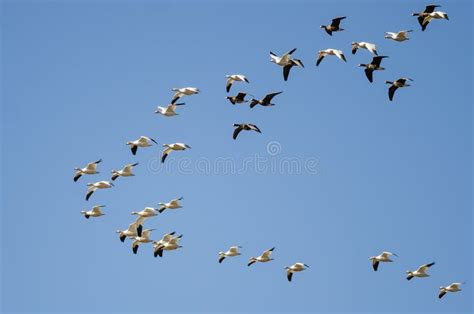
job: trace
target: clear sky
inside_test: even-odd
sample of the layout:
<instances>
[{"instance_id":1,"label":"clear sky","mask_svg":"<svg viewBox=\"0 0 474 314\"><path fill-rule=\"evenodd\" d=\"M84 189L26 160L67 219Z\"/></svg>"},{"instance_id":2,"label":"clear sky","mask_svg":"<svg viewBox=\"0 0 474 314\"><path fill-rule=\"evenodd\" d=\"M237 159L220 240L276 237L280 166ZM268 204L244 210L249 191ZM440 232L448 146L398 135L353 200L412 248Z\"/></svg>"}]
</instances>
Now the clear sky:
<instances>
[{"instance_id":1,"label":"clear sky","mask_svg":"<svg viewBox=\"0 0 474 314\"><path fill-rule=\"evenodd\" d=\"M2 1L2 102L1 309L5 312L228 312L414 312L472 312L473 285L472 274L472 54L472 4L468 1L438 1L451 20L435 20L423 33L411 13L421 11L428 2L412 1L144 1L103 1ZM129 240L122 244L114 230L126 228L133 218L129 212L183 195L183 209L167 212L146 222L155 239L172 230L183 234L182 249L154 259L150 245L142 245L137 256L132 254ZM244 73L251 82L233 84L231 95L242 89L259 97L269 92L282 90L273 107L232 106L225 98L225 74ZM372 85L357 64L370 62L371 54L365 50L350 54L352 40L377 43L379 54L391 56L383 61L386 70L375 73ZM168 118L154 114L155 106L168 104L172 96L171 87L198 86L202 94L185 98L179 116ZM85 202L86 183L110 179L110 170L138 161L135 178L119 178L114 188L98 192ZM280 54L297 47L294 57L302 60L306 68L293 68L286 83L279 67L269 62L269 50ZM158 162L162 143L185 142L193 149L171 154L164 169ZM397 91L394 102L389 102L384 81L406 76L414 79L412 86ZM101 158L100 174L73 181L73 168ZM133 157L125 142L148 134L161 145L141 150ZM435 260L430 277L407 282L404 271ZM399 254L394 263L381 265L378 272L373 272L368 258L385 250ZM346 30L329 37L319 26L342 14L348 17L341 25ZM437 300L438 287L457 281L468 281L462 292ZM328 48L343 49L348 63L329 56L316 68L316 51ZM274 261L246 267L247 259L275 245ZM237 141L232 140L233 123L254 122L264 133L242 132ZM412 29L411 40L401 43L384 39L384 32ZM283 267L299 261L312 267L287 281ZM106 216L86 221L79 211L104 203ZM217 252L241 244L243 255L217 263ZM217 166L222 160L238 168L248 165L242 172L223 170ZM301 168L297 171L280 166L289 160Z\"/></svg>"}]
</instances>

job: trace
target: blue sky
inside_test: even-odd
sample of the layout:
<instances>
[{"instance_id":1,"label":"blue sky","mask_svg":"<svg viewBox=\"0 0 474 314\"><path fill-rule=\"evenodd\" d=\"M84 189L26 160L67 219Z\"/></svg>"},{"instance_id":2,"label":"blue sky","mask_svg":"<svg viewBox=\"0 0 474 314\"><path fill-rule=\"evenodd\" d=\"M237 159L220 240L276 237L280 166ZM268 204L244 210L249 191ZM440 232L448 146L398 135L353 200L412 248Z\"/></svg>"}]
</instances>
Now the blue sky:
<instances>
[{"instance_id":1,"label":"blue sky","mask_svg":"<svg viewBox=\"0 0 474 314\"><path fill-rule=\"evenodd\" d=\"M451 20L433 21L423 34L411 13L421 11L427 3L416 1L237 1L225 4L217 1L125 1L2 1L2 114L1 309L5 312L210 312L431 312L472 312L472 19L472 5L467 1L438 1ZM149 245L141 247L138 255L132 255L129 242L121 243L114 232L133 221L129 212L183 195L183 208L148 221L146 226L156 228L155 237L174 230L184 234L183 248L155 260ZM316 166L297 173L252 170L237 174L199 170L197 160L214 166L221 157L239 165L256 156L278 164L290 159L302 164L311 159ZM230 94L243 90L258 96L282 90L272 108L233 106L225 99L225 74L245 73L251 84L235 83ZM167 171L157 164L161 146L141 150L133 157L125 143L142 135L152 136L160 143L185 142L193 149L171 155ZM387 70L375 73L372 85L357 64L371 62L366 50L350 55L351 41L376 42L380 54L391 56L382 62ZM166 118L153 113L156 106L169 103L173 87L198 86L202 94L186 98L178 117ZM138 161L134 178L119 178L114 189L99 191L85 202L86 183L108 179L111 170ZM296 47L295 57L303 60L305 68L294 68L287 83L282 80L281 69L269 62L269 50L279 54ZM73 168L102 157L98 175L82 177L77 183L72 182ZM394 102L388 102L386 81L404 76L414 78L413 86L397 91ZM396 252L400 257L373 273L368 258L384 250ZM331 56L316 69L316 51L328 48L343 49L348 60L347 65ZM435 260L430 277L406 282L405 271ZM463 292L437 300L437 287L457 281L467 281ZM330 37L318 27L341 15L349 16L342 24L346 30ZM256 123L264 133L242 133L236 142L231 137L234 122ZM246 260L275 245L274 262L246 267ZM217 252L234 245L243 245L242 256L217 264ZM309 264L312 268L296 275L288 284L283 267L299 261ZM95 204L106 204L104 218L85 220L79 213ZM400 43L383 39L384 32L414 29L409 41ZM267 153L268 142L275 141L280 149L275 157ZM186 172L170 165L187 160Z\"/></svg>"}]
</instances>

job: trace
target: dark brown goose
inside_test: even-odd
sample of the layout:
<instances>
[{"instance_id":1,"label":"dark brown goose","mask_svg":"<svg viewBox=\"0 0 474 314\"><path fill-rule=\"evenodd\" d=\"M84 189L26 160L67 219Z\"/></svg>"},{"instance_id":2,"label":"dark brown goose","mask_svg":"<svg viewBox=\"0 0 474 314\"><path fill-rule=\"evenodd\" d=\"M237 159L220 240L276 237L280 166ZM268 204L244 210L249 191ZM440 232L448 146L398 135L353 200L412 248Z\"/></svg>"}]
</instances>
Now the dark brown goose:
<instances>
[{"instance_id":1,"label":"dark brown goose","mask_svg":"<svg viewBox=\"0 0 474 314\"><path fill-rule=\"evenodd\" d=\"M388 58L388 56L375 56L370 64L360 64L357 66L361 67L365 67L365 73L370 83L371 82L372 84L373 80L373 71L378 70L385 70L385 68L381 67L380 64L383 58Z\"/></svg>"},{"instance_id":2,"label":"dark brown goose","mask_svg":"<svg viewBox=\"0 0 474 314\"><path fill-rule=\"evenodd\" d=\"M254 98L252 99L250 104L250 108L252 108L259 104L259 105L264 106L274 106L273 102L272 104L271 102L273 98L274 97L282 93L282 91L278 92L272 93L266 95L263 99L258 100Z\"/></svg>"},{"instance_id":3,"label":"dark brown goose","mask_svg":"<svg viewBox=\"0 0 474 314\"><path fill-rule=\"evenodd\" d=\"M342 31L345 29L341 28L340 29L340 24L341 20L345 19L347 17L343 16L345 17L337 17L333 19L332 18L332 23L329 25L321 25L320 28L324 29L327 33L327 35L328 33L331 37L333 32Z\"/></svg>"},{"instance_id":4,"label":"dark brown goose","mask_svg":"<svg viewBox=\"0 0 474 314\"><path fill-rule=\"evenodd\" d=\"M389 91L388 89L389 100L392 101L393 99L394 94L397 89L400 88L411 86L411 85L406 82L410 81L414 81L412 79L408 78L400 78L393 82L391 81L385 81L386 84L390 84Z\"/></svg>"},{"instance_id":5,"label":"dark brown goose","mask_svg":"<svg viewBox=\"0 0 474 314\"><path fill-rule=\"evenodd\" d=\"M247 123L244 123L240 124L234 124L234 128L235 126L236 128L233 133L233 139L235 140L239 134L242 130L251 131L255 131L259 133L261 133L260 129L256 126L257 125Z\"/></svg>"},{"instance_id":6,"label":"dark brown goose","mask_svg":"<svg viewBox=\"0 0 474 314\"><path fill-rule=\"evenodd\" d=\"M247 93L240 92L235 96L227 96L226 99L228 99L233 105L237 104L244 103L248 102L248 100L245 100Z\"/></svg>"},{"instance_id":7,"label":"dark brown goose","mask_svg":"<svg viewBox=\"0 0 474 314\"><path fill-rule=\"evenodd\" d=\"M412 16L417 16L417 19L421 27L421 29L423 32L426 28L429 22L425 24L424 22L425 18L426 17L431 13L433 13L436 8L442 6L438 5L431 4L426 6L424 11L422 12L417 13L413 13Z\"/></svg>"}]
</instances>

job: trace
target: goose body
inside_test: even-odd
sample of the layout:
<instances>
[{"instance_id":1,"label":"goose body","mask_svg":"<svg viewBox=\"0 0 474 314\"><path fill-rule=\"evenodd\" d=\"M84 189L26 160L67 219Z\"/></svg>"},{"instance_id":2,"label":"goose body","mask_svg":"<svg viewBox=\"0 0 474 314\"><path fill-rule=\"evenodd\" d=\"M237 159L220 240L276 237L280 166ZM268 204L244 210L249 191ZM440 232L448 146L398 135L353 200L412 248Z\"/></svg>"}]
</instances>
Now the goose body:
<instances>
[{"instance_id":1,"label":"goose body","mask_svg":"<svg viewBox=\"0 0 474 314\"><path fill-rule=\"evenodd\" d=\"M101 210L102 207L105 207L105 205L97 205L93 207L92 210L86 211L81 211L81 214L84 215L85 218L88 219L91 217L99 217L105 215Z\"/></svg>"},{"instance_id":2,"label":"goose body","mask_svg":"<svg viewBox=\"0 0 474 314\"><path fill-rule=\"evenodd\" d=\"M97 169L97 165L101 162L102 162L102 159L96 160L98 161L88 163L85 168L74 168L75 172L74 179L73 177L74 182L78 182L77 181L83 174L87 174L90 175L100 173L95 169Z\"/></svg>"},{"instance_id":3,"label":"goose body","mask_svg":"<svg viewBox=\"0 0 474 314\"><path fill-rule=\"evenodd\" d=\"M163 150L162 155L161 161L163 164L165 160L169 154L173 151L180 151L192 148L190 146L184 143L174 143L172 144L163 144L163 147L165 147L164 152Z\"/></svg>"},{"instance_id":4,"label":"goose body","mask_svg":"<svg viewBox=\"0 0 474 314\"><path fill-rule=\"evenodd\" d=\"M133 167L137 166L138 164L139 163L135 163L133 164L128 164L124 166L121 170L112 170L112 180L115 180L120 176L124 177L135 176L132 172Z\"/></svg>"},{"instance_id":5,"label":"goose body","mask_svg":"<svg viewBox=\"0 0 474 314\"><path fill-rule=\"evenodd\" d=\"M446 12L438 11L434 11L436 12L429 13L423 16L422 29L424 31L429 23L433 20L436 19L442 19L449 20L449 18Z\"/></svg>"},{"instance_id":6,"label":"goose body","mask_svg":"<svg viewBox=\"0 0 474 314\"><path fill-rule=\"evenodd\" d=\"M242 130L249 131L254 131L260 133L261 133L260 129L254 124L247 123L243 123L241 124L234 124L235 129L233 133L233 138L235 141L237 137Z\"/></svg>"},{"instance_id":7,"label":"goose body","mask_svg":"<svg viewBox=\"0 0 474 314\"><path fill-rule=\"evenodd\" d=\"M263 263L268 262L273 260L273 258L271 258L271 255L275 248L276 247L272 247L272 248L265 251L259 256L257 257L252 257L249 259L248 266L250 266L255 263L257 262L261 262Z\"/></svg>"},{"instance_id":8,"label":"goose body","mask_svg":"<svg viewBox=\"0 0 474 314\"><path fill-rule=\"evenodd\" d=\"M373 44L365 42L352 42L352 54L356 54L357 50L360 49L365 49L372 53L373 55L377 56L378 54L377 52L377 48L375 44Z\"/></svg>"},{"instance_id":9,"label":"goose body","mask_svg":"<svg viewBox=\"0 0 474 314\"><path fill-rule=\"evenodd\" d=\"M158 143L153 139L149 137L145 136L141 136L136 140L132 141L128 141L126 144L130 146L131 151L133 155L137 155L136 154L138 147L143 147L141 148L153 146L152 145L152 142L156 144Z\"/></svg>"},{"instance_id":10,"label":"goose body","mask_svg":"<svg viewBox=\"0 0 474 314\"><path fill-rule=\"evenodd\" d=\"M427 273L428 269L435 264L433 261L432 263L421 265L417 270L413 271L406 271L407 276L407 280L410 280L415 277L423 278L424 277L429 277L429 275Z\"/></svg>"},{"instance_id":11,"label":"goose body","mask_svg":"<svg viewBox=\"0 0 474 314\"><path fill-rule=\"evenodd\" d=\"M154 255L155 257L159 256L162 257L163 255L163 251L168 251L175 250L182 247L179 243L183 236L182 234L180 235L175 237L167 238L170 240L159 243L158 243L154 245Z\"/></svg>"},{"instance_id":12,"label":"goose body","mask_svg":"<svg viewBox=\"0 0 474 314\"><path fill-rule=\"evenodd\" d=\"M300 272L310 267L306 264L298 262L290 266L285 267L287 275L287 279L291 282L293 274L293 273L298 272Z\"/></svg>"},{"instance_id":13,"label":"goose body","mask_svg":"<svg viewBox=\"0 0 474 314\"><path fill-rule=\"evenodd\" d=\"M139 216L139 218L144 218L142 221L141 219L141 223L145 220L144 219L156 216L159 214L159 211L156 209L152 207L145 207L142 211L136 212L137 211L132 211L131 214L134 215Z\"/></svg>"},{"instance_id":14,"label":"goose body","mask_svg":"<svg viewBox=\"0 0 474 314\"><path fill-rule=\"evenodd\" d=\"M373 81L373 72L377 70L384 70L386 69L380 66L381 62L384 58L388 58L388 56L374 56L370 64L360 64L357 66L361 67L365 67L364 71L368 80L372 83Z\"/></svg>"},{"instance_id":15,"label":"goose body","mask_svg":"<svg viewBox=\"0 0 474 314\"><path fill-rule=\"evenodd\" d=\"M238 104L245 103L249 101L247 100L245 100L247 93L240 92L235 96L227 96L226 99L228 99L233 105Z\"/></svg>"},{"instance_id":16,"label":"goose body","mask_svg":"<svg viewBox=\"0 0 474 314\"><path fill-rule=\"evenodd\" d=\"M233 83L237 81L241 81L244 82L249 83L249 81L246 77L246 76L239 74L235 74L231 75L226 75L227 80L226 83L226 91L229 92L231 88Z\"/></svg>"},{"instance_id":17,"label":"goose body","mask_svg":"<svg viewBox=\"0 0 474 314\"><path fill-rule=\"evenodd\" d=\"M420 24L422 31L424 31L425 30L428 23L424 24L425 17L431 13L438 7L440 7L439 5L435 5L431 4L426 6L424 11L422 12L413 13L412 16L417 16L418 23Z\"/></svg>"},{"instance_id":18,"label":"goose body","mask_svg":"<svg viewBox=\"0 0 474 314\"><path fill-rule=\"evenodd\" d=\"M442 286L439 288L439 292L438 296L440 300L446 293L450 292L452 293L462 291L462 289L460 288L463 283L459 283L459 282L457 283L453 283L447 286Z\"/></svg>"},{"instance_id":19,"label":"goose body","mask_svg":"<svg viewBox=\"0 0 474 314\"><path fill-rule=\"evenodd\" d=\"M377 271L380 262L393 262L393 260L391 260L391 256L395 256L399 257L395 254L390 252L383 251L380 255L370 257L369 260L371 260L374 271Z\"/></svg>"},{"instance_id":20,"label":"goose body","mask_svg":"<svg viewBox=\"0 0 474 314\"><path fill-rule=\"evenodd\" d=\"M142 227L141 223L137 220L129 225L127 229L123 230L117 230L116 232L119 236L120 242L124 242L126 238L132 239L138 236L141 236L142 232Z\"/></svg>"},{"instance_id":21,"label":"goose body","mask_svg":"<svg viewBox=\"0 0 474 314\"><path fill-rule=\"evenodd\" d=\"M138 250L140 244L145 243L149 243L154 241L149 237L151 236L151 232L155 230L156 229L147 229L142 231L141 236L138 236L138 235L133 238L134 240L134 242L132 244L132 250L134 254L137 254Z\"/></svg>"},{"instance_id":22,"label":"goose body","mask_svg":"<svg viewBox=\"0 0 474 314\"><path fill-rule=\"evenodd\" d=\"M304 66L301 60L294 58L296 59L291 58L291 55L296 51L296 47L288 52L281 56L281 57L272 52L270 52L270 61L282 67L283 69L283 77L286 82L287 82L290 71L293 66L299 66L304 68Z\"/></svg>"},{"instance_id":23,"label":"goose body","mask_svg":"<svg viewBox=\"0 0 474 314\"><path fill-rule=\"evenodd\" d=\"M397 89L400 88L411 86L412 85L408 84L408 81L413 81L412 79L408 78L400 78L395 81L385 81L386 84L390 84L390 86L388 90L389 100L392 101L393 99L394 94Z\"/></svg>"},{"instance_id":24,"label":"goose body","mask_svg":"<svg viewBox=\"0 0 474 314\"><path fill-rule=\"evenodd\" d=\"M182 208L180 201L183 200L183 197L179 197L179 198L174 199L166 203L159 203L160 206L159 211L161 214L164 210L169 209L175 209Z\"/></svg>"},{"instance_id":25,"label":"goose body","mask_svg":"<svg viewBox=\"0 0 474 314\"><path fill-rule=\"evenodd\" d=\"M328 35L332 36L333 31L334 32L343 31L344 29L340 27L340 22L344 19L346 19L345 15L344 17L337 17L333 19L330 25L321 25L320 28L324 29Z\"/></svg>"},{"instance_id":26,"label":"goose body","mask_svg":"<svg viewBox=\"0 0 474 314\"><path fill-rule=\"evenodd\" d=\"M169 117L179 115L175 111L178 106L182 106L186 104L184 103L173 103L175 104L170 104L165 107L160 107L159 105L155 111L155 112L164 116Z\"/></svg>"},{"instance_id":27,"label":"goose body","mask_svg":"<svg viewBox=\"0 0 474 314\"><path fill-rule=\"evenodd\" d=\"M114 184L108 181L98 181L100 182L92 183L88 183L87 185L88 187L86 197L86 201L89 200L90 197L96 190L101 189L105 189L110 188L114 186Z\"/></svg>"},{"instance_id":28,"label":"goose body","mask_svg":"<svg viewBox=\"0 0 474 314\"><path fill-rule=\"evenodd\" d=\"M316 62L316 66L320 66L319 65L324 58L324 57L329 56L335 56L341 60L345 62L347 62L345 57L342 51L341 50L331 49L327 49L325 50L320 50L318 53L318 57Z\"/></svg>"},{"instance_id":29,"label":"goose body","mask_svg":"<svg viewBox=\"0 0 474 314\"><path fill-rule=\"evenodd\" d=\"M256 105L267 106L272 106L276 105L272 103L272 99L276 96L282 93L282 91L279 92L271 93L270 93L264 96L264 98L260 99L258 99L252 98L250 105L250 108L254 108Z\"/></svg>"},{"instance_id":30,"label":"goose body","mask_svg":"<svg viewBox=\"0 0 474 314\"><path fill-rule=\"evenodd\" d=\"M200 91L198 88L194 87L185 87L183 88L174 88L171 90L175 92L175 93L172 99L171 104L173 104L179 99L184 96L188 96L200 93Z\"/></svg>"},{"instance_id":31,"label":"goose body","mask_svg":"<svg viewBox=\"0 0 474 314\"><path fill-rule=\"evenodd\" d=\"M241 246L232 246L225 252L219 252L219 257L218 262L221 263L227 257L232 257L241 255L240 251L239 253L239 248L241 248Z\"/></svg>"},{"instance_id":32,"label":"goose body","mask_svg":"<svg viewBox=\"0 0 474 314\"><path fill-rule=\"evenodd\" d=\"M386 38L384 39L390 39L398 42L402 42L411 39L408 37L408 33L412 32L412 30L402 30L404 31L394 32L386 32L384 37Z\"/></svg>"}]
</instances>

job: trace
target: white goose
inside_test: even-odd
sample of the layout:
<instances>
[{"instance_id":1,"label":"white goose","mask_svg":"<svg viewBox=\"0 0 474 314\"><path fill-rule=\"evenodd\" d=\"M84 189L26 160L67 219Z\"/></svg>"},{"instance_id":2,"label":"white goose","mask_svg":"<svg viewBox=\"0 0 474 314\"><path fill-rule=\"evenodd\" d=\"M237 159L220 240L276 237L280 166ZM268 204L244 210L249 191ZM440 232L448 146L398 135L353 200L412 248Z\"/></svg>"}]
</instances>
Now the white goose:
<instances>
[{"instance_id":1,"label":"white goose","mask_svg":"<svg viewBox=\"0 0 474 314\"><path fill-rule=\"evenodd\" d=\"M341 50L331 49L327 49L325 50L321 50L318 52L318 56L316 64L316 66L320 66L319 65L326 55L327 56L331 56L329 55L336 56L341 60L345 62L347 62L345 57L342 51Z\"/></svg>"},{"instance_id":2,"label":"white goose","mask_svg":"<svg viewBox=\"0 0 474 314\"><path fill-rule=\"evenodd\" d=\"M135 236L134 239L135 240L132 244L132 250L134 254L137 254L138 249L140 244L145 243L149 243L153 241L153 240L150 239L151 232L155 230L156 229L145 229L147 230L143 230L141 236Z\"/></svg>"},{"instance_id":3,"label":"white goose","mask_svg":"<svg viewBox=\"0 0 474 314\"><path fill-rule=\"evenodd\" d=\"M226 83L226 91L229 92L233 83L236 81L243 81L247 83L249 83L249 81L246 77L246 76L239 74L234 74L232 75L226 75L227 80Z\"/></svg>"},{"instance_id":4,"label":"white goose","mask_svg":"<svg viewBox=\"0 0 474 314\"><path fill-rule=\"evenodd\" d=\"M96 171L97 167L97 163L98 164L103 161L100 159L97 161L88 163L85 168L74 168L75 171L74 182L78 182L76 181L84 174L96 174L100 172Z\"/></svg>"},{"instance_id":5,"label":"white goose","mask_svg":"<svg viewBox=\"0 0 474 314\"><path fill-rule=\"evenodd\" d=\"M438 11L434 11L436 12L429 13L425 15L422 24L422 30L425 30L428 24L434 19L444 19L449 20L449 18L446 12Z\"/></svg>"},{"instance_id":6,"label":"white goose","mask_svg":"<svg viewBox=\"0 0 474 314\"><path fill-rule=\"evenodd\" d=\"M184 96L188 96L196 94L197 94L201 91L198 88L194 87L186 87L182 88L174 88L171 90L176 92L175 93L172 99L171 104L173 104L180 98Z\"/></svg>"},{"instance_id":7,"label":"white goose","mask_svg":"<svg viewBox=\"0 0 474 314\"><path fill-rule=\"evenodd\" d=\"M257 257L252 257L249 259L248 266L250 266L256 262L268 262L272 260L271 255L275 247L272 247L272 248L265 251L259 256Z\"/></svg>"},{"instance_id":8,"label":"white goose","mask_svg":"<svg viewBox=\"0 0 474 314\"><path fill-rule=\"evenodd\" d=\"M408 33L412 32L414 30L404 30L396 33L392 32L386 32L384 37L386 38L384 39L390 39L396 41L401 42L411 39L408 37Z\"/></svg>"},{"instance_id":9,"label":"white goose","mask_svg":"<svg viewBox=\"0 0 474 314\"><path fill-rule=\"evenodd\" d=\"M182 233L181 235L174 237L172 237L169 241L161 243L155 247L154 248L154 257L158 256L162 257L163 255L163 251L167 250L165 251L175 250L182 247L179 243L181 238L183 237Z\"/></svg>"},{"instance_id":10,"label":"white goose","mask_svg":"<svg viewBox=\"0 0 474 314\"><path fill-rule=\"evenodd\" d=\"M398 257L399 256L393 253L384 251L379 255L370 257L369 260L371 260L374 271L377 271L378 267L380 262L394 262L389 258L393 255Z\"/></svg>"},{"instance_id":11,"label":"white goose","mask_svg":"<svg viewBox=\"0 0 474 314\"><path fill-rule=\"evenodd\" d=\"M174 199L166 203L162 203L162 202L159 203L160 207L158 211L161 213L165 210L168 209L175 209L182 208L180 201L183 200L183 197L179 197L179 198Z\"/></svg>"},{"instance_id":12,"label":"white goose","mask_svg":"<svg viewBox=\"0 0 474 314\"><path fill-rule=\"evenodd\" d=\"M158 106L156 110L155 109L155 113L157 113L167 117L179 115L175 111L177 107L178 106L182 106L186 104L184 103L173 103L175 104L170 104L165 107Z\"/></svg>"},{"instance_id":13,"label":"white goose","mask_svg":"<svg viewBox=\"0 0 474 314\"><path fill-rule=\"evenodd\" d=\"M121 242L124 242L127 237L132 239L136 237L137 236L141 236L143 227L141 222L137 219L138 220L130 224L126 230L117 230L116 233L119 234L119 238ZM140 216L139 219L141 218Z\"/></svg>"},{"instance_id":14,"label":"white goose","mask_svg":"<svg viewBox=\"0 0 474 314\"><path fill-rule=\"evenodd\" d=\"M376 45L371 43L365 42L352 42L352 54L354 54L355 55L358 49L365 49L377 56L378 54Z\"/></svg>"},{"instance_id":15,"label":"white goose","mask_svg":"<svg viewBox=\"0 0 474 314\"><path fill-rule=\"evenodd\" d=\"M465 284L465 282L461 283L457 282L458 283L453 283L449 285L444 287L442 285L439 289L439 294L438 296L440 300L446 293L451 292L458 292L463 290L460 288L462 284Z\"/></svg>"},{"instance_id":16,"label":"white goose","mask_svg":"<svg viewBox=\"0 0 474 314\"><path fill-rule=\"evenodd\" d=\"M297 66L304 67L304 66L301 60L297 59L292 59L291 57L292 53L296 51L296 47L280 57L275 54L272 52L270 52L270 61L282 67L283 67L283 76L285 81L287 81L289 74L290 71L293 66Z\"/></svg>"},{"instance_id":17,"label":"white goose","mask_svg":"<svg viewBox=\"0 0 474 314\"><path fill-rule=\"evenodd\" d=\"M176 232L174 230L173 232L165 234L159 241L153 241L154 254L154 258L158 256L157 252L157 248L159 248L166 243L172 240L173 236Z\"/></svg>"},{"instance_id":18,"label":"white goose","mask_svg":"<svg viewBox=\"0 0 474 314\"><path fill-rule=\"evenodd\" d=\"M133 164L129 164L125 165L122 169L118 171L116 170L112 170L112 178L111 178L113 181L117 179L120 176L126 177L131 176L135 176L132 172L133 167L137 166L140 163L135 163Z\"/></svg>"},{"instance_id":19,"label":"white goose","mask_svg":"<svg viewBox=\"0 0 474 314\"><path fill-rule=\"evenodd\" d=\"M133 155L136 155L137 149L139 147L148 147L152 146L151 142L158 144L155 140L149 137L145 136L141 136L136 140L127 142L126 145L130 145L130 149L131 149Z\"/></svg>"},{"instance_id":20,"label":"white goose","mask_svg":"<svg viewBox=\"0 0 474 314\"><path fill-rule=\"evenodd\" d=\"M132 211L131 214L134 215L139 216L139 218L137 220L141 218L149 218L155 216L157 216L159 212L157 209L150 207L145 207L142 211L136 212L137 211ZM141 220L140 223L143 223L144 220Z\"/></svg>"},{"instance_id":21,"label":"white goose","mask_svg":"<svg viewBox=\"0 0 474 314\"><path fill-rule=\"evenodd\" d=\"M411 280L414 277L421 277L419 278L425 277L429 277L429 275L427 273L428 269L435 264L433 261L432 263L421 265L417 270L413 271L406 271L407 275L407 280Z\"/></svg>"},{"instance_id":22,"label":"white goose","mask_svg":"<svg viewBox=\"0 0 474 314\"><path fill-rule=\"evenodd\" d=\"M98 181L100 182L93 183L89 183L87 184L88 188L86 196L86 201L89 200L90 196L98 189L105 189L110 188L114 186L114 184L108 181Z\"/></svg>"},{"instance_id":23,"label":"white goose","mask_svg":"<svg viewBox=\"0 0 474 314\"><path fill-rule=\"evenodd\" d=\"M183 143L174 143L172 144L163 144L163 147L166 147L162 154L161 162L164 163L165 160L169 154L173 151L180 151L192 148L188 145Z\"/></svg>"},{"instance_id":24,"label":"white goose","mask_svg":"<svg viewBox=\"0 0 474 314\"><path fill-rule=\"evenodd\" d=\"M105 205L97 205L93 207L92 210L86 211L81 211L81 215L82 213L86 219L89 219L89 217L97 217L105 215L101 210L102 207L105 207Z\"/></svg>"},{"instance_id":25,"label":"white goose","mask_svg":"<svg viewBox=\"0 0 474 314\"><path fill-rule=\"evenodd\" d=\"M237 256L242 254L239 252L239 248L243 248L240 246L231 246L228 251L224 252L219 252L219 258L218 262L221 263L227 257L232 257Z\"/></svg>"},{"instance_id":26,"label":"white goose","mask_svg":"<svg viewBox=\"0 0 474 314\"><path fill-rule=\"evenodd\" d=\"M285 268L287 272L287 280L291 282L293 274L293 273L298 272L305 270L310 267L306 264L302 263L297 262L299 263L296 263L291 266L289 266L285 267Z\"/></svg>"}]
</instances>

